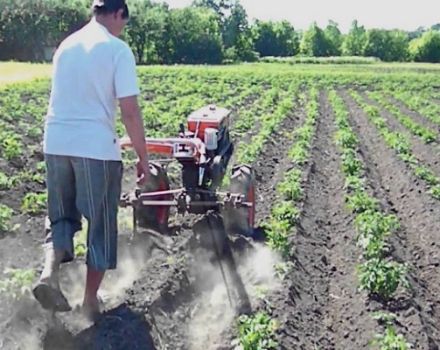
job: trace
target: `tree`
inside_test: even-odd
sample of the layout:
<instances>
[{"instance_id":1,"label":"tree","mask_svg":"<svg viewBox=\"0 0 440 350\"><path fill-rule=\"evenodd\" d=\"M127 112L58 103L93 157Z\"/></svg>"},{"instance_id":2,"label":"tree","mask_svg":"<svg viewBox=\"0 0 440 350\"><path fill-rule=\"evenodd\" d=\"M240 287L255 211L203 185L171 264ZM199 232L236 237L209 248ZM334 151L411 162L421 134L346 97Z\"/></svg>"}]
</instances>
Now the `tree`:
<instances>
[{"instance_id":1,"label":"tree","mask_svg":"<svg viewBox=\"0 0 440 350\"><path fill-rule=\"evenodd\" d=\"M233 61L241 60L248 61L255 61L257 58L253 48L254 44L252 38L251 32L248 21L246 11L242 5L237 0L231 9L231 13L229 17L225 19L222 30L223 43L228 53L228 58Z\"/></svg>"},{"instance_id":2,"label":"tree","mask_svg":"<svg viewBox=\"0 0 440 350\"><path fill-rule=\"evenodd\" d=\"M440 32L431 30L423 34L421 38L415 39L410 42L409 50L411 58L416 61L421 62L431 62L435 63L440 62Z\"/></svg>"},{"instance_id":3,"label":"tree","mask_svg":"<svg viewBox=\"0 0 440 350\"><path fill-rule=\"evenodd\" d=\"M59 0L18 0L12 1L4 0L0 0L0 58L5 59L30 60L36 60L40 61L45 59L45 48L55 47L69 34L86 23L89 17L88 9L83 2L77 0L66 2Z\"/></svg>"},{"instance_id":4,"label":"tree","mask_svg":"<svg viewBox=\"0 0 440 350\"><path fill-rule=\"evenodd\" d=\"M367 38L364 50L364 55L377 57L385 61L404 61L408 56L408 35L398 30L389 31L381 29L372 29L367 31Z\"/></svg>"},{"instance_id":5,"label":"tree","mask_svg":"<svg viewBox=\"0 0 440 350\"><path fill-rule=\"evenodd\" d=\"M408 32L408 36L409 40L413 40L413 39L421 37L426 30L423 26L419 26L415 31L412 31Z\"/></svg>"},{"instance_id":6,"label":"tree","mask_svg":"<svg viewBox=\"0 0 440 350\"><path fill-rule=\"evenodd\" d=\"M435 24L431 26L431 30L433 30L440 31L440 23L436 23L438 24Z\"/></svg>"},{"instance_id":7,"label":"tree","mask_svg":"<svg viewBox=\"0 0 440 350\"><path fill-rule=\"evenodd\" d=\"M193 6L207 8L213 10L218 16L221 24L223 24L225 19L234 5L234 0L194 0L193 2Z\"/></svg>"},{"instance_id":8,"label":"tree","mask_svg":"<svg viewBox=\"0 0 440 350\"><path fill-rule=\"evenodd\" d=\"M301 53L307 56L316 56L314 57L328 56L329 52L330 44L323 30L318 27L316 23L313 23L310 27L304 34L301 42L300 49Z\"/></svg>"},{"instance_id":9,"label":"tree","mask_svg":"<svg viewBox=\"0 0 440 350\"><path fill-rule=\"evenodd\" d=\"M165 59L165 63L175 63L198 64L203 63L216 64L221 63L223 56L223 49L220 28L215 14L210 10L203 8L188 7L181 9L174 9L170 11L170 18L167 27L167 33L169 40L169 47L168 45L169 55Z\"/></svg>"},{"instance_id":10,"label":"tree","mask_svg":"<svg viewBox=\"0 0 440 350\"><path fill-rule=\"evenodd\" d=\"M293 26L287 21L276 22L275 29L279 47L279 56L283 57L296 55L299 51L299 39L297 34Z\"/></svg>"},{"instance_id":11,"label":"tree","mask_svg":"<svg viewBox=\"0 0 440 350\"><path fill-rule=\"evenodd\" d=\"M341 53L341 48L343 40L342 34L341 33L336 22L330 20L327 26L324 31L328 44L328 50L327 54L330 56L339 56Z\"/></svg>"},{"instance_id":12,"label":"tree","mask_svg":"<svg viewBox=\"0 0 440 350\"><path fill-rule=\"evenodd\" d=\"M343 41L342 46L342 54L349 56L362 56L364 53L364 48L366 41L366 32L364 26L359 26L356 19L352 24L351 28L348 34Z\"/></svg>"},{"instance_id":13,"label":"tree","mask_svg":"<svg viewBox=\"0 0 440 350\"><path fill-rule=\"evenodd\" d=\"M256 51L262 56L290 56L295 55L298 51L298 39L294 29L287 21L275 22L256 21L252 29Z\"/></svg>"},{"instance_id":14,"label":"tree","mask_svg":"<svg viewBox=\"0 0 440 350\"><path fill-rule=\"evenodd\" d=\"M403 31L399 30L393 30L388 32L388 54L386 58L387 61L397 61L401 62L409 60L409 38L407 33Z\"/></svg>"},{"instance_id":15,"label":"tree","mask_svg":"<svg viewBox=\"0 0 440 350\"><path fill-rule=\"evenodd\" d=\"M246 11L242 5L237 1L233 7L232 7L230 16L227 18L225 20L222 31L223 35L223 39L225 47L228 48L236 45L238 38L246 33L249 29Z\"/></svg>"},{"instance_id":16,"label":"tree","mask_svg":"<svg viewBox=\"0 0 440 350\"><path fill-rule=\"evenodd\" d=\"M159 55L160 48L163 44L164 36L166 28L167 18L169 15L168 7L164 4L159 4L153 3L149 0L138 0L130 5L130 21L125 31L125 35L129 44L132 48L136 57L138 63L154 63L161 62L161 58Z\"/></svg>"}]
</instances>

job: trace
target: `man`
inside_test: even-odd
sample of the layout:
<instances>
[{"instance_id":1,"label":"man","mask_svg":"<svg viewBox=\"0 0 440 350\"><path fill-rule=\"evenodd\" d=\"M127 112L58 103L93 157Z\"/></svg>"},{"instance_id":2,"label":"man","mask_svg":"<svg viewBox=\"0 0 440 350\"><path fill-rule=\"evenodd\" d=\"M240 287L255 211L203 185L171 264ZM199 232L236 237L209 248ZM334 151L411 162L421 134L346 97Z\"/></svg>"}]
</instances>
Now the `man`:
<instances>
[{"instance_id":1,"label":"man","mask_svg":"<svg viewBox=\"0 0 440 350\"><path fill-rule=\"evenodd\" d=\"M137 85L134 56L128 45L118 38L127 22L129 13L125 0L95 0L92 6L94 16L86 26L71 35L61 43L54 56L53 65L54 70L51 94L45 128L44 149L47 171L48 207L50 227L45 246L45 265L39 281L32 292L44 308L56 311L70 311L71 307L61 291L59 283L59 265L73 259L73 236L81 227L81 216L88 220L87 255L87 274L83 305L84 313L92 318L99 315L98 291L106 270L116 268L117 248L117 211L121 191L122 167L120 148L115 128L116 103L118 99L124 124L139 158L138 175L145 181L149 173L148 155L146 151L144 129L137 101L139 90Z\"/></svg>"}]
</instances>

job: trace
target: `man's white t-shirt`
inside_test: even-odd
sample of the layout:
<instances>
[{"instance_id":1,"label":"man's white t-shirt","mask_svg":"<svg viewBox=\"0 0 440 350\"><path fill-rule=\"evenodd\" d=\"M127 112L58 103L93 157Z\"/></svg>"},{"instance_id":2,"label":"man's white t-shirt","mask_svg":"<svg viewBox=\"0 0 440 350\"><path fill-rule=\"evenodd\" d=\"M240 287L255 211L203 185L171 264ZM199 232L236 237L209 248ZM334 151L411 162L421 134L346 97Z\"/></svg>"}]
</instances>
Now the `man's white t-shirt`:
<instances>
[{"instance_id":1,"label":"man's white t-shirt","mask_svg":"<svg viewBox=\"0 0 440 350\"><path fill-rule=\"evenodd\" d=\"M103 160L121 160L121 155L119 143L115 128L115 120L117 104L117 99L140 94L137 82L135 60L132 51L126 43L109 33L107 29L93 18L87 25L64 40L54 55L52 88L45 128L44 143L44 152L48 154L72 156Z\"/></svg>"}]
</instances>

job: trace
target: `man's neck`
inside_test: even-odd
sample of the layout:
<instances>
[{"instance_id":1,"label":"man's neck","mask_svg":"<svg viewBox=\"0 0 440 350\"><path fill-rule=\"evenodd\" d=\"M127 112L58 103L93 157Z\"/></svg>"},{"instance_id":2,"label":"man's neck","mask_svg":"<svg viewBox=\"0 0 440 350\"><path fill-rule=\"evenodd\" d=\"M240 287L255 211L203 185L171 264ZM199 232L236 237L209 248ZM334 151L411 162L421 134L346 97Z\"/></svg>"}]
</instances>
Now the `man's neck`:
<instances>
[{"instance_id":1,"label":"man's neck","mask_svg":"<svg viewBox=\"0 0 440 350\"><path fill-rule=\"evenodd\" d=\"M108 18L104 16L94 16L93 19L98 23L104 27L110 34L115 35L112 32L110 24Z\"/></svg>"}]
</instances>

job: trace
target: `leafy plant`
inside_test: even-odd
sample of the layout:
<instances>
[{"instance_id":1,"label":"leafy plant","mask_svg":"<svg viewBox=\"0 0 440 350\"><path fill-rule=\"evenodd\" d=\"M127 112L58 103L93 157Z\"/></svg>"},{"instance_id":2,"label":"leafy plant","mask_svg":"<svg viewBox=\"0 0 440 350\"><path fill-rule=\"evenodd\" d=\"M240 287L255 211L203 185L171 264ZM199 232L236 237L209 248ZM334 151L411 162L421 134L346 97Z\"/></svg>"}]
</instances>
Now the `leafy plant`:
<instances>
[{"instance_id":1,"label":"leafy plant","mask_svg":"<svg viewBox=\"0 0 440 350\"><path fill-rule=\"evenodd\" d=\"M342 158L342 167L345 174L350 175L359 175L362 170L362 162L358 159L354 150L350 149L344 151L341 158Z\"/></svg>"},{"instance_id":2,"label":"leafy plant","mask_svg":"<svg viewBox=\"0 0 440 350\"><path fill-rule=\"evenodd\" d=\"M427 182L429 185L434 186L438 185L439 184L439 180L435 174L429 169L423 166L417 166L415 169L415 175Z\"/></svg>"},{"instance_id":3,"label":"leafy plant","mask_svg":"<svg viewBox=\"0 0 440 350\"><path fill-rule=\"evenodd\" d=\"M298 141L289 151L289 158L295 163L299 165L301 165L305 163L307 159L308 155L308 151L304 144L299 142Z\"/></svg>"},{"instance_id":4,"label":"leafy plant","mask_svg":"<svg viewBox=\"0 0 440 350\"><path fill-rule=\"evenodd\" d=\"M29 193L24 197L21 208L24 213L26 213L34 215L41 213L46 207L47 201L47 193L45 192L43 193Z\"/></svg>"},{"instance_id":5,"label":"leafy plant","mask_svg":"<svg viewBox=\"0 0 440 350\"><path fill-rule=\"evenodd\" d=\"M292 271L294 266L292 262L281 262L274 265L275 275L281 280L285 280L286 276Z\"/></svg>"},{"instance_id":6,"label":"leafy plant","mask_svg":"<svg viewBox=\"0 0 440 350\"><path fill-rule=\"evenodd\" d=\"M272 210L272 215L276 220L281 221L288 221L290 225L292 225L296 223L299 218L300 212L299 214L299 210L290 202L284 201L277 204L275 205Z\"/></svg>"},{"instance_id":7,"label":"leafy plant","mask_svg":"<svg viewBox=\"0 0 440 350\"><path fill-rule=\"evenodd\" d=\"M32 269L6 269L5 272L7 279L0 281L0 293L3 293L13 298L14 299L18 299L30 292L31 286L35 277L35 271Z\"/></svg>"},{"instance_id":8,"label":"leafy plant","mask_svg":"<svg viewBox=\"0 0 440 350\"><path fill-rule=\"evenodd\" d=\"M10 189L13 185L14 183L13 178L9 177L5 174L2 172L0 172L0 190L6 190Z\"/></svg>"},{"instance_id":9,"label":"leafy plant","mask_svg":"<svg viewBox=\"0 0 440 350\"><path fill-rule=\"evenodd\" d=\"M437 185L435 186L429 190L429 193L435 198L440 200L440 185Z\"/></svg>"},{"instance_id":10,"label":"leafy plant","mask_svg":"<svg viewBox=\"0 0 440 350\"><path fill-rule=\"evenodd\" d=\"M385 334L380 334L376 335L376 339L372 343L374 345L378 345L380 350L405 350L410 349L410 344L406 340L402 334L397 334L396 329L392 325L388 325L385 330Z\"/></svg>"},{"instance_id":11,"label":"leafy plant","mask_svg":"<svg viewBox=\"0 0 440 350\"><path fill-rule=\"evenodd\" d=\"M77 257L82 257L86 256L87 252L87 226L84 220L83 219L82 226L81 224L82 228L79 232L77 232L74 238L74 255Z\"/></svg>"},{"instance_id":12,"label":"leafy plant","mask_svg":"<svg viewBox=\"0 0 440 350\"><path fill-rule=\"evenodd\" d=\"M342 128L336 132L336 143L345 149L346 148L350 148L352 149L357 146L358 142L358 140L354 133L349 129L345 128Z\"/></svg>"},{"instance_id":13,"label":"leafy plant","mask_svg":"<svg viewBox=\"0 0 440 350\"><path fill-rule=\"evenodd\" d=\"M345 177L345 181L344 188L345 189L352 191L363 191L364 187L364 180L361 178L355 175L349 175Z\"/></svg>"},{"instance_id":14,"label":"leafy plant","mask_svg":"<svg viewBox=\"0 0 440 350\"><path fill-rule=\"evenodd\" d=\"M379 258L373 258L358 266L358 271L361 290L367 290L369 293L378 295L387 300L392 297L400 284L407 288L408 282L406 278L407 268L406 266L396 262L383 260Z\"/></svg>"},{"instance_id":15,"label":"leafy plant","mask_svg":"<svg viewBox=\"0 0 440 350\"><path fill-rule=\"evenodd\" d=\"M260 312L252 316L243 315L239 317L238 324L238 329L239 337L233 342L234 350L268 350L277 348L278 344L275 340L275 332L277 328L277 323L273 320L264 312Z\"/></svg>"},{"instance_id":16,"label":"leafy plant","mask_svg":"<svg viewBox=\"0 0 440 350\"><path fill-rule=\"evenodd\" d=\"M13 214L13 210L7 206L3 204L0 204L0 232L5 232L10 230L11 228L10 220L11 220Z\"/></svg>"},{"instance_id":17,"label":"leafy plant","mask_svg":"<svg viewBox=\"0 0 440 350\"><path fill-rule=\"evenodd\" d=\"M373 319L377 320L379 323L387 325L391 325L396 320L397 316L393 313L392 313L380 311L373 313Z\"/></svg>"},{"instance_id":18,"label":"leafy plant","mask_svg":"<svg viewBox=\"0 0 440 350\"><path fill-rule=\"evenodd\" d=\"M280 252L282 256L286 258L290 256L291 249L288 241L292 228L291 223L287 220L280 221L276 219L271 218L269 222L262 224L265 232L267 243L269 247L275 250Z\"/></svg>"},{"instance_id":19,"label":"leafy plant","mask_svg":"<svg viewBox=\"0 0 440 350\"><path fill-rule=\"evenodd\" d=\"M356 213L361 213L365 211L374 211L378 209L378 203L376 199L370 196L364 191L356 191L355 193L346 197L347 203L348 208L352 211Z\"/></svg>"},{"instance_id":20,"label":"leafy plant","mask_svg":"<svg viewBox=\"0 0 440 350\"><path fill-rule=\"evenodd\" d=\"M379 258L383 258L388 249L388 245L386 240L391 234L391 233L397 229L399 225L396 217L389 215L388 216L376 211L366 211L357 215L355 219L355 225L358 232L357 239L357 244L363 248L363 254L366 259Z\"/></svg>"},{"instance_id":21,"label":"leafy plant","mask_svg":"<svg viewBox=\"0 0 440 350\"><path fill-rule=\"evenodd\" d=\"M13 134L7 134L3 139L1 146L2 146L3 150L3 155L7 160L11 160L20 156L22 153L23 146L17 135Z\"/></svg>"},{"instance_id":22,"label":"leafy plant","mask_svg":"<svg viewBox=\"0 0 440 350\"><path fill-rule=\"evenodd\" d=\"M285 178L278 186L277 190L283 195L284 195L287 200L297 201L302 197L301 178L302 174L301 170L297 169L293 169L286 173Z\"/></svg>"}]
</instances>

